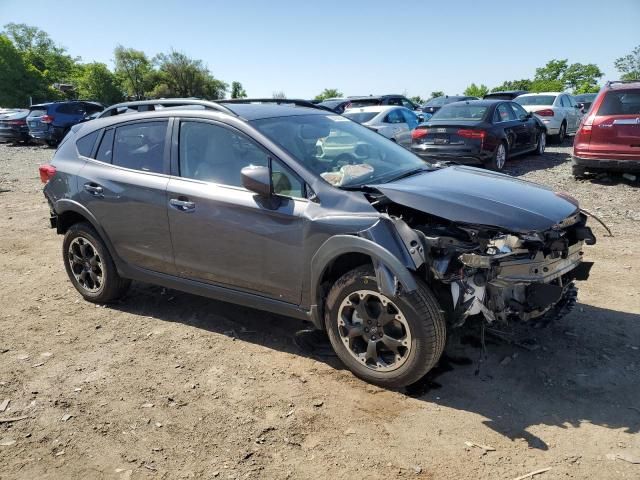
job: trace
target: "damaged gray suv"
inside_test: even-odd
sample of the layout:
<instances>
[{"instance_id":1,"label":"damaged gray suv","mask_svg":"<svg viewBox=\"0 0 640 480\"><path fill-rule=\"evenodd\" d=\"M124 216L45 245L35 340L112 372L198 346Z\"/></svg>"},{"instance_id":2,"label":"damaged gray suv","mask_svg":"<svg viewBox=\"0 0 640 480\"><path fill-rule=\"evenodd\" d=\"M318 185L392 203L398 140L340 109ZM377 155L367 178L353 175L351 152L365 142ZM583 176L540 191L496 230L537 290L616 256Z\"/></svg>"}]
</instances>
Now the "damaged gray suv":
<instances>
[{"instance_id":1,"label":"damaged gray suv","mask_svg":"<svg viewBox=\"0 0 640 480\"><path fill-rule=\"evenodd\" d=\"M575 298L574 280L586 280L591 264L583 261L583 245L596 242L576 199L541 186L484 170L461 166L436 168L382 136L346 118L298 101L242 101L203 102L203 109L184 107L98 119L73 127L49 163L39 169L51 211L51 224L63 237L63 261L72 284L90 302L111 302L121 297L134 279L309 321L326 331L338 357L359 377L385 387L401 387L417 381L436 364L443 351L448 331L471 321L495 324L532 321L561 310Z\"/></svg>"}]
</instances>

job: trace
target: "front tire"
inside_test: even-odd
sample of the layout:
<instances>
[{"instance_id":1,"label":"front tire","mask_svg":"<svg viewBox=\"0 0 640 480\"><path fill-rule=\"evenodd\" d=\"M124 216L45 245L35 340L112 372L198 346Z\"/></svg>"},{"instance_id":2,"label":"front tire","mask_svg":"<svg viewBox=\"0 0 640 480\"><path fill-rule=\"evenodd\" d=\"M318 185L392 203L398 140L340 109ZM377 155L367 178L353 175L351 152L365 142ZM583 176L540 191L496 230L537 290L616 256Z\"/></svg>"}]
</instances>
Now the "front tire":
<instances>
[{"instance_id":1,"label":"front tire","mask_svg":"<svg viewBox=\"0 0 640 480\"><path fill-rule=\"evenodd\" d=\"M64 236L62 251L66 271L73 285L86 300L97 303L106 303L114 301L123 296L130 286L131 281L120 277L110 254L104 243L93 227L87 223L78 223L71 226Z\"/></svg>"},{"instance_id":2,"label":"front tire","mask_svg":"<svg viewBox=\"0 0 640 480\"><path fill-rule=\"evenodd\" d=\"M361 266L343 275L330 290L325 307L325 326L332 345L338 357L356 376L368 382L387 388L400 388L416 382L435 366L444 349L446 338L445 320L437 300L426 284L418 279L418 290L412 293L389 298L379 292L374 271L370 266Z\"/></svg>"}]
</instances>

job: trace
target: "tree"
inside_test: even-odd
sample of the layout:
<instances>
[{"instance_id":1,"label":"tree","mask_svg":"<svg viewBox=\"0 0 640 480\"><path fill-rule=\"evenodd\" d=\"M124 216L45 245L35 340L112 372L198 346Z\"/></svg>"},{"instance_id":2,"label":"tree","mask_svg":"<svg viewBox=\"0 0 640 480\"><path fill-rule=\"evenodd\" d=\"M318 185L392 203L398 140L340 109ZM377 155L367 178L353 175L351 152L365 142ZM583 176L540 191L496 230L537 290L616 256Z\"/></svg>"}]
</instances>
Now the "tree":
<instances>
[{"instance_id":1,"label":"tree","mask_svg":"<svg viewBox=\"0 0 640 480\"><path fill-rule=\"evenodd\" d=\"M123 100L124 96L121 84L117 76L108 69L106 65L102 63L95 62L78 66L74 81L76 88L76 92L79 98L98 101L107 104L117 103Z\"/></svg>"},{"instance_id":2,"label":"tree","mask_svg":"<svg viewBox=\"0 0 640 480\"><path fill-rule=\"evenodd\" d=\"M285 93L282 91L274 91L272 95L273 99L285 99L287 98Z\"/></svg>"},{"instance_id":3,"label":"tree","mask_svg":"<svg viewBox=\"0 0 640 480\"><path fill-rule=\"evenodd\" d=\"M439 97L445 96L445 93L442 91L432 91L430 95L430 99L436 98Z\"/></svg>"},{"instance_id":4,"label":"tree","mask_svg":"<svg viewBox=\"0 0 640 480\"><path fill-rule=\"evenodd\" d=\"M339 98L343 96L343 93L338 90L334 88L325 88L320 94L316 95L315 100L319 101L323 101L330 98Z\"/></svg>"},{"instance_id":5,"label":"tree","mask_svg":"<svg viewBox=\"0 0 640 480\"><path fill-rule=\"evenodd\" d=\"M640 44L632 52L632 53L620 58L616 59L614 63L615 68L621 73L621 80L640 80Z\"/></svg>"},{"instance_id":6,"label":"tree","mask_svg":"<svg viewBox=\"0 0 640 480\"><path fill-rule=\"evenodd\" d=\"M162 81L166 84L169 96L176 97L203 97L209 99L222 99L229 85L213 77L201 60L193 59L182 52L172 50L169 54L159 54L154 58L154 62L158 65L159 71L162 75Z\"/></svg>"},{"instance_id":7,"label":"tree","mask_svg":"<svg viewBox=\"0 0 640 480\"><path fill-rule=\"evenodd\" d=\"M4 26L4 34L11 40L23 59L24 64L38 70L49 84L56 83L70 83L78 58L72 58L63 47L57 46L47 33L35 27L24 24L9 23Z\"/></svg>"},{"instance_id":8,"label":"tree","mask_svg":"<svg viewBox=\"0 0 640 480\"><path fill-rule=\"evenodd\" d=\"M231 98L246 98L247 96L246 92L243 87L241 83L237 81L233 81L231 85Z\"/></svg>"},{"instance_id":9,"label":"tree","mask_svg":"<svg viewBox=\"0 0 640 480\"><path fill-rule=\"evenodd\" d=\"M603 75L600 69L594 64L583 64L579 63L569 64L567 59L558 60L554 59L548 62L544 67L537 68L535 76L531 86L531 91L535 92L548 91L562 91L570 89L577 93L585 93L598 90L597 82Z\"/></svg>"},{"instance_id":10,"label":"tree","mask_svg":"<svg viewBox=\"0 0 640 480\"><path fill-rule=\"evenodd\" d=\"M531 88L532 81L528 79L523 79L519 80L504 81L502 85L495 87L490 91L494 92L503 91L520 90L524 90L529 91Z\"/></svg>"},{"instance_id":11,"label":"tree","mask_svg":"<svg viewBox=\"0 0 640 480\"><path fill-rule=\"evenodd\" d=\"M419 96L413 96L409 98L414 104L419 105L421 105L426 102L425 101L422 97L418 95Z\"/></svg>"},{"instance_id":12,"label":"tree","mask_svg":"<svg viewBox=\"0 0 640 480\"><path fill-rule=\"evenodd\" d=\"M119 44L114 50L115 62L115 71L117 75L121 77L128 94L136 99L143 99L147 90L151 90L154 87L148 83L152 69L151 63L144 52L130 48L126 48Z\"/></svg>"},{"instance_id":13,"label":"tree","mask_svg":"<svg viewBox=\"0 0 640 480\"><path fill-rule=\"evenodd\" d=\"M51 94L47 81L39 70L32 65L26 63L19 51L8 37L0 34L0 104L4 107L25 107L29 105L29 99L31 96L34 102L39 102L50 98Z\"/></svg>"},{"instance_id":14,"label":"tree","mask_svg":"<svg viewBox=\"0 0 640 480\"><path fill-rule=\"evenodd\" d=\"M489 88L485 84L480 84L479 86L473 83L467 87L464 92L463 92L465 96L472 96L481 98L489 92Z\"/></svg>"}]
</instances>

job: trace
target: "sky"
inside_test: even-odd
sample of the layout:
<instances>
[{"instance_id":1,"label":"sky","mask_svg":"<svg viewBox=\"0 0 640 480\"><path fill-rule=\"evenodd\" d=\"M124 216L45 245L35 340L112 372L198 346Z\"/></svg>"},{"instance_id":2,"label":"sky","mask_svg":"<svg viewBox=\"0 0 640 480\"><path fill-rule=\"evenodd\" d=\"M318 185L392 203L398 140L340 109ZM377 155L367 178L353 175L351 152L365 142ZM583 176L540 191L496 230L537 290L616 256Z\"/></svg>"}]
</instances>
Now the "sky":
<instances>
[{"instance_id":1,"label":"sky","mask_svg":"<svg viewBox=\"0 0 640 480\"><path fill-rule=\"evenodd\" d=\"M84 62L99 61L113 67L113 49L117 44L142 50L150 56L173 49L203 61L215 77L227 82L240 81L250 97L271 97L274 91L282 91L290 98L311 98L326 88L336 88L346 95L398 93L428 97L431 91L441 90L450 95L461 93L472 82L494 87L506 80L534 77L535 69L551 59L568 59L570 63L596 63L605 74L604 80L616 79L618 75L613 65L615 59L628 53L640 43L640 0L542 0L532 1L475 0L423 1L357 0L267 0L220 1L214 0L107 0L0 0L0 25L12 22L29 24L43 29L73 56L80 56Z\"/></svg>"}]
</instances>

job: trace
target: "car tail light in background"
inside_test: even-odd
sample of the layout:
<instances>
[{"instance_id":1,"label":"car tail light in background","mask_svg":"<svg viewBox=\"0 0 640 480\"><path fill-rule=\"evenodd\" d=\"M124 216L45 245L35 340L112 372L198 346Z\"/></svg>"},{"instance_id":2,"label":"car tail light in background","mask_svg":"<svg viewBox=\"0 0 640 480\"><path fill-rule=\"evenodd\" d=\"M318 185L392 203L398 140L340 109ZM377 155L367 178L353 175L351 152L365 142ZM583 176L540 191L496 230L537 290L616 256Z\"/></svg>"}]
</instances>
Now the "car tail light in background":
<instances>
[{"instance_id":1,"label":"car tail light in background","mask_svg":"<svg viewBox=\"0 0 640 480\"><path fill-rule=\"evenodd\" d=\"M53 122L54 118L53 116L47 115L43 115L40 119L41 122L44 123L48 124Z\"/></svg>"},{"instance_id":2,"label":"car tail light in background","mask_svg":"<svg viewBox=\"0 0 640 480\"><path fill-rule=\"evenodd\" d=\"M486 135L486 131L482 130L464 129L460 129L457 131L457 135L464 138L485 140L484 139Z\"/></svg>"},{"instance_id":3,"label":"car tail light in background","mask_svg":"<svg viewBox=\"0 0 640 480\"><path fill-rule=\"evenodd\" d=\"M554 111L551 109L543 109L533 112L537 115L545 117L553 117L554 115Z\"/></svg>"},{"instance_id":4,"label":"car tail light in background","mask_svg":"<svg viewBox=\"0 0 640 480\"><path fill-rule=\"evenodd\" d=\"M416 140L424 137L428 135L430 131L428 131L430 130L425 128L417 129L417 128L412 131L411 135L413 140Z\"/></svg>"},{"instance_id":5,"label":"car tail light in background","mask_svg":"<svg viewBox=\"0 0 640 480\"><path fill-rule=\"evenodd\" d=\"M7 122L9 125L16 126L21 126L26 125L26 120L10 120Z\"/></svg>"},{"instance_id":6,"label":"car tail light in background","mask_svg":"<svg viewBox=\"0 0 640 480\"><path fill-rule=\"evenodd\" d=\"M39 167L39 172L41 181L46 184L55 174L57 169L53 166L49 164L44 164Z\"/></svg>"}]
</instances>

